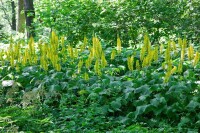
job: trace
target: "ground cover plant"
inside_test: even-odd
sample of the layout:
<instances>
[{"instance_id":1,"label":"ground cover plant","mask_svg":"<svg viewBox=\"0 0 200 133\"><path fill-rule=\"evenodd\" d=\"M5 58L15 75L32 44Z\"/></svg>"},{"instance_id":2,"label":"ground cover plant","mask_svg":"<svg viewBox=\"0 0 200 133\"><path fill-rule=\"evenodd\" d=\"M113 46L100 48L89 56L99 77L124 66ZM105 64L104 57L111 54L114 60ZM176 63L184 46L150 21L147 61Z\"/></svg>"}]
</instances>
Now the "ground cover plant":
<instances>
[{"instance_id":1,"label":"ground cover plant","mask_svg":"<svg viewBox=\"0 0 200 133\"><path fill-rule=\"evenodd\" d=\"M188 43L186 39L179 38L177 43L170 39L166 44L152 45L147 34L145 34L143 44L137 48L124 48L118 35L116 42L116 47L106 47L106 42L101 42L96 35L90 39L85 37L81 43L75 47L71 46L63 37L59 37L53 31L48 43L34 42L33 38L29 39L28 45L19 42L16 44L11 40L9 48L1 51L1 95L1 108L4 108L1 117L1 131L11 130L39 132L45 131L68 132L102 132L106 131L115 132L140 130L144 132L150 131L163 132L188 132L186 131L198 132L199 126L199 86L197 82L199 79L199 52L193 45ZM28 119L31 123L27 124L23 123ZM14 108L17 112L11 113ZM10 114L5 115L5 110ZM23 113L20 118L18 114ZM30 115L27 111L31 111Z\"/></svg>"},{"instance_id":2,"label":"ground cover plant","mask_svg":"<svg viewBox=\"0 0 200 133\"><path fill-rule=\"evenodd\" d=\"M188 1L184 0L168 1L170 0L137 0L133 1L127 0L114 1L68 0L35 0L31 1L27 0L20 1L14 0L9 1L5 0L0 0L0 77L0 132L71 132L90 132L126 133L139 132L144 133L167 132L190 132L195 133L199 132L200 126L200 83L199 74L200 70L199 53L199 18L200 4L199 0Z\"/></svg>"}]
</instances>

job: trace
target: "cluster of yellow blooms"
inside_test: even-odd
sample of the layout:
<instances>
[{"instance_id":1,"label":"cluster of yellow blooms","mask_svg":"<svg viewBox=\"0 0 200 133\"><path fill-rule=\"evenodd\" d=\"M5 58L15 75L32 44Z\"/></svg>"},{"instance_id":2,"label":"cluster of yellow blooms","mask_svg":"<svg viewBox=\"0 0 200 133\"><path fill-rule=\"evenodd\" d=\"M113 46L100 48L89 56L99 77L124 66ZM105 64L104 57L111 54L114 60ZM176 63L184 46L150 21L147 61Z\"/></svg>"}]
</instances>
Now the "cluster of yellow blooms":
<instances>
[{"instance_id":1,"label":"cluster of yellow blooms","mask_svg":"<svg viewBox=\"0 0 200 133\"><path fill-rule=\"evenodd\" d=\"M84 79L88 81L89 77L88 70L89 72L94 61L94 71L98 76L102 75L102 71L108 64L107 60L100 41L95 35L92 39L92 46L88 46L88 39L84 36L83 44L79 47L75 47L75 48L70 45L66 46L64 42L64 37L61 37L60 42L58 36L53 32L52 32L49 44L44 44L40 42L37 44L34 43L34 39L31 37L29 40L27 48L23 48L20 43L14 45L12 40L9 47L7 51L1 50L0 52L0 56L1 66L8 62L9 62L11 67L15 68L19 71L20 66L34 65L39 64L43 70L48 71L49 65L52 65L55 70L60 71L62 69L61 65L65 60L70 58L71 63L74 64L75 60L78 60L77 67L77 73L81 73L84 67L85 71L83 75ZM145 67L151 66L152 63L157 63L160 56L164 55L164 61L162 64L163 69L167 71L166 72L164 78L164 82L168 82L171 75L177 72L180 73L182 72L184 60L188 59L192 64L195 67L199 61L199 52L197 51L195 52L192 44L187 47L187 43L186 39L178 39L178 47L174 41L169 41L167 46L165 49L163 44L160 45L160 47L156 46L152 47L147 33L144 37L144 44L141 48L140 53L140 58L136 59L135 55L130 55L132 56L127 57L127 65L129 70L132 71L135 69L140 70ZM120 55L122 51L122 45L119 36L117 36L116 49L111 50L110 60L114 62L116 55ZM89 54L86 59L79 58L79 54L85 50L89 50ZM173 58L178 56L176 55L180 55L180 61L177 67L173 65ZM180 52L177 51L180 49Z\"/></svg>"},{"instance_id":2,"label":"cluster of yellow blooms","mask_svg":"<svg viewBox=\"0 0 200 133\"><path fill-rule=\"evenodd\" d=\"M145 35L144 38L144 44L141 49L140 54L140 59L142 62L142 67L146 67L151 65L153 61L158 61L158 48L157 46L154 48L151 47L151 44L149 39L147 35Z\"/></svg>"}]
</instances>

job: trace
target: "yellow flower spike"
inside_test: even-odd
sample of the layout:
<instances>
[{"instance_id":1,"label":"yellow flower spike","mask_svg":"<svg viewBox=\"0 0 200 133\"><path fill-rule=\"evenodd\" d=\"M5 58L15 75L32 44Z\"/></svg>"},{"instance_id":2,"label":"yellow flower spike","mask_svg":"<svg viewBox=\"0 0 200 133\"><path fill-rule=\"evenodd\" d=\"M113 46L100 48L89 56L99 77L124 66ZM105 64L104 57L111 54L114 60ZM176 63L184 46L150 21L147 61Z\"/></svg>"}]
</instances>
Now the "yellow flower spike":
<instances>
[{"instance_id":1,"label":"yellow flower spike","mask_svg":"<svg viewBox=\"0 0 200 133\"><path fill-rule=\"evenodd\" d=\"M167 71L169 72L166 72L164 79L164 83L167 83L168 82L171 75L171 71Z\"/></svg>"},{"instance_id":2,"label":"yellow flower spike","mask_svg":"<svg viewBox=\"0 0 200 133\"><path fill-rule=\"evenodd\" d=\"M14 67L14 58L15 57L11 56L10 61L11 67Z\"/></svg>"},{"instance_id":3,"label":"yellow flower spike","mask_svg":"<svg viewBox=\"0 0 200 133\"><path fill-rule=\"evenodd\" d=\"M183 62L181 60L179 63L177 72L182 73L183 66Z\"/></svg>"},{"instance_id":4,"label":"yellow flower spike","mask_svg":"<svg viewBox=\"0 0 200 133\"><path fill-rule=\"evenodd\" d=\"M18 64L17 63L15 68L17 72L20 72L20 68Z\"/></svg>"},{"instance_id":5,"label":"yellow flower spike","mask_svg":"<svg viewBox=\"0 0 200 133\"><path fill-rule=\"evenodd\" d=\"M117 50L118 54L121 53L122 48L121 43L121 41L119 35L117 37Z\"/></svg>"},{"instance_id":6,"label":"yellow flower spike","mask_svg":"<svg viewBox=\"0 0 200 133\"><path fill-rule=\"evenodd\" d=\"M154 50L150 50L147 56L148 60L148 65L150 66L152 62L154 55L155 50L154 52Z\"/></svg>"},{"instance_id":7,"label":"yellow flower spike","mask_svg":"<svg viewBox=\"0 0 200 133\"><path fill-rule=\"evenodd\" d=\"M146 50L149 54L151 47L151 45L147 32L144 36L144 45L146 49Z\"/></svg>"},{"instance_id":8,"label":"yellow flower spike","mask_svg":"<svg viewBox=\"0 0 200 133\"><path fill-rule=\"evenodd\" d=\"M74 56L73 49L69 44L68 47L68 52L70 57L73 58Z\"/></svg>"},{"instance_id":9,"label":"yellow flower spike","mask_svg":"<svg viewBox=\"0 0 200 133\"><path fill-rule=\"evenodd\" d=\"M89 58L85 61L85 65L87 69L89 69L91 65L92 59L91 61L91 57L87 57Z\"/></svg>"},{"instance_id":10,"label":"yellow flower spike","mask_svg":"<svg viewBox=\"0 0 200 133\"><path fill-rule=\"evenodd\" d=\"M51 36L51 44L52 46L54 42L55 44L55 37L56 35L54 31L52 31Z\"/></svg>"},{"instance_id":11,"label":"yellow flower spike","mask_svg":"<svg viewBox=\"0 0 200 133\"><path fill-rule=\"evenodd\" d=\"M172 47L174 52L176 52L177 48L176 49L176 44L173 40L171 43L172 43Z\"/></svg>"},{"instance_id":12,"label":"yellow flower spike","mask_svg":"<svg viewBox=\"0 0 200 133\"><path fill-rule=\"evenodd\" d=\"M199 52L196 52L194 59L193 66L196 66L198 64L199 60Z\"/></svg>"},{"instance_id":13,"label":"yellow flower spike","mask_svg":"<svg viewBox=\"0 0 200 133\"><path fill-rule=\"evenodd\" d=\"M171 59L170 54L170 47L168 47L165 52L165 61L167 62Z\"/></svg>"},{"instance_id":14,"label":"yellow flower spike","mask_svg":"<svg viewBox=\"0 0 200 133\"><path fill-rule=\"evenodd\" d=\"M59 46L59 42L58 44L59 40L58 42L58 36L55 36L55 50L57 50Z\"/></svg>"},{"instance_id":15,"label":"yellow flower spike","mask_svg":"<svg viewBox=\"0 0 200 133\"><path fill-rule=\"evenodd\" d=\"M181 38L178 38L178 43L180 48L182 49L183 42Z\"/></svg>"},{"instance_id":16,"label":"yellow flower spike","mask_svg":"<svg viewBox=\"0 0 200 133\"><path fill-rule=\"evenodd\" d=\"M100 42L98 38L96 38L95 52L95 57L98 59L102 58L101 57L102 51L102 47Z\"/></svg>"},{"instance_id":17,"label":"yellow flower spike","mask_svg":"<svg viewBox=\"0 0 200 133\"><path fill-rule=\"evenodd\" d=\"M30 55L28 49L25 50L26 63L31 63L26 61L30 61Z\"/></svg>"},{"instance_id":18,"label":"yellow flower spike","mask_svg":"<svg viewBox=\"0 0 200 133\"><path fill-rule=\"evenodd\" d=\"M171 60L167 62L167 71L170 71L172 68L172 60Z\"/></svg>"},{"instance_id":19,"label":"yellow flower spike","mask_svg":"<svg viewBox=\"0 0 200 133\"><path fill-rule=\"evenodd\" d=\"M96 60L94 68L95 73L100 76L101 76L101 69L100 71L101 68L100 67L99 60Z\"/></svg>"},{"instance_id":20,"label":"yellow flower spike","mask_svg":"<svg viewBox=\"0 0 200 133\"><path fill-rule=\"evenodd\" d=\"M181 61L184 61L185 54L185 50L183 48L181 51Z\"/></svg>"},{"instance_id":21,"label":"yellow flower spike","mask_svg":"<svg viewBox=\"0 0 200 133\"><path fill-rule=\"evenodd\" d=\"M162 53L164 48L163 44L161 44L160 47L160 55Z\"/></svg>"},{"instance_id":22,"label":"yellow flower spike","mask_svg":"<svg viewBox=\"0 0 200 133\"><path fill-rule=\"evenodd\" d=\"M74 57L78 57L78 49L76 47L74 50Z\"/></svg>"},{"instance_id":23,"label":"yellow flower spike","mask_svg":"<svg viewBox=\"0 0 200 133\"><path fill-rule=\"evenodd\" d=\"M56 64L56 71L61 71L61 65L60 64Z\"/></svg>"},{"instance_id":24,"label":"yellow flower spike","mask_svg":"<svg viewBox=\"0 0 200 133\"><path fill-rule=\"evenodd\" d=\"M136 62L136 69L139 70L140 70L140 64L138 59Z\"/></svg>"},{"instance_id":25,"label":"yellow flower spike","mask_svg":"<svg viewBox=\"0 0 200 133\"><path fill-rule=\"evenodd\" d=\"M182 42L182 45L184 49L187 47L187 40L184 38Z\"/></svg>"},{"instance_id":26,"label":"yellow flower spike","mask_svg":"<svg viewBox=\"0 0 200 133\"><path fill-rule=\"evenodd\" d=\"M114 48L111 53L111 60L114 60L116 55L116 50Z\"/></svg>"},{"instance_id":27,"label":"yellow flower spike","mask_svg":"<svg viewBox=\"0 0 200 133\"><path fill-rule=\"evenodd\" d=\"M146 60L146 56L142 61L142 68L146 67L147 66L146 63L147 65Z\"/></svg>"},{"instance_id":28,"label":"yellow flower spike","mask_svg":"<svg viewBox=\"0 0 200 133\"><path fill-rule=\"evenodd\" d=\"M131 71L133 71L133 69L134 57L132 56L130 57L128 57L127 60L128 69Z\"/></svg>"},{"instance_id":29,"label":"yellow flower spike","mask_svg":"<svg viewBox=\"0 0 200 133\"><path fill-rule=\"evenodd\" d=\"M89 80L89 76L87 72L85 72L84 75L84 80L88 81Z\"/></svg>"},{"instance_id":30,"label":"yellow flower spike","mask_svg":"<svg viewBox=\"0 0 200 133\"><path fill-rule=\"evenodd\" d=\"M96 37L93 37L92 39L93 43L93 47L91 48L93 57L98 56L96 55L97 53L96 48L97 50L96 46L97 48L96 44L97 45Z\"/></svg>"},{"instance_id":31,"label":"yellow flower spike","mask_svg":"<svg viewBox=\"0 0 200 133\"><path fill-rule=\"evenodd\" d=\"M22 63L21 61L23 67L24 66L26 65L26 58L24 54L22 57Z\"/></svg>"},{"instance_id":32,"label":"yellow flower spike","mask_svg":"<svg viewBox=\"0 0 200 133\"><path fill-rule=\"evenodd\" d=\"M105 68L107 65L107 63L104 52L102 52L101 61L102 68Z\"/></svg>"},{"instance_id":33,"label":"yellow flower spike","mask_svg":"<svg viewBox=\"0 0 200 133\"><path fill-rule=\"evenodd\" d=\"M48 65L46 60L44 56L41 56L40 60L40 64L41 68L45 70L46 72L48 69Z\"/></svg>"},{"instance_id":34,"label":"yellow flower spike","mask_svg":"<svg viewBox=\"0 0 200 133\"><path fill-rule=\"evenodd\" d=\"M145 46L143 46L140 51L140 59L142 62L145 56L146 49Z\"/></svg>"},{"instance_id":35,"label":"yellow flower spike","mask_svg":"<svg viewBox=\"0 0 200 133\"><path fill-rule=\"evenodd\" d=\"M30 54L32 55L36 54L35 53L34 41L33 37L30 37L28 45L29 45Z\"/></svg>"},{"instance_id":36,"label":"yellow flower spike","mask_svg":"<svg viewBox=\"0 0 200 133\"><path fill-rule=\"evenodd\" d=\"M81 69L83 65L83 60L80 60L78 64L78 73L82 72L81 71Z\"/></svg>"},{"instance_id":37,"label":"yellow flower spike","mask_svg":"<svg viewBox=\"0 0 200 133\"><path fill-rule=\"evenodd\" d=\"M177 68L175 65L171 71L171 74L174 74L176 72Z\"/></svg>"},{"instance_id":38,"label":"yellow flower spike","mask_svg":"<svg viewBox=\"0 0 200 133\"><path fill-rule=\"evenodd\" d=\"M65 39L63 35L61 38L61 49L62 47L61 52L62 56L65 56L65 52L66 48L65 50L65 44L64 43Z\"/></svg>"},{"instance_id":39,"label":"yellow flower spike","mask_svg":"<svg viewBox=\"0 0 200 133\"><path fill-rule=\"evenodd\" d=\"M153 58L155 62L156 61L157 63L158 59L158 46L155 47Z\"/></svg>"},{"instance_id":40,"label":"yellow flower spike","mask_svg":"<svg viewBox=\"0 0 200 133\"><path fill-rule=\"evenodd\" d=\"M188 49L188 59L191 60L194 58L194 49L192 45L190 45L190 47Z\"/></svg>"},{"instance_id":41,"label":"yellow flower spike","mask_svg":"<svg viewBox=\"0 0 200 133\"><path fill-rule=\"evenodd\" d=\"M170 76L176 72L177 68L175 65L172 70L172 68L167 71L166 74L164 78L164 82L167 83L169 80Z\"/></svg>"},{"instance_id":42,"label":"yellow flower spike","mask_svg":"<svg viewBox=\"0 0 200 133\"><path fill-rule=\"evenodd\" d=\"M38 57L36 55L33 60L33 63L36 64L37 64L37 61Z\"/></svg>"},{"instance_id":43,"label":"yellow flower spike","mask_svg":"<svg viewBox=\"0 0 200 133\"><path fill-rule=\"evenodd\" d=\"M165 69L165 62L163 62L162 65L162 69Z\"/></svg>"}]
</instances>

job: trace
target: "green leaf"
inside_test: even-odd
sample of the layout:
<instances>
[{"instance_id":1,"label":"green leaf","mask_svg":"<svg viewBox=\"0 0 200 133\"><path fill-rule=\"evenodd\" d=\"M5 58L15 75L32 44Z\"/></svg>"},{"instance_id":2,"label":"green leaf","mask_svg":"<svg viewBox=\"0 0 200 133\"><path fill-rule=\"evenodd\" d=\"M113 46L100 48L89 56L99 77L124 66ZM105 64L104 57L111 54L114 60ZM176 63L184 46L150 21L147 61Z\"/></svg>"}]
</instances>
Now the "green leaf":
<instances>
[{"instance_id":1,"label":"green leaf","mask_svg":"<svg viewBox=\"0 0 200 133\"><path fill-rule=\"evenodd\" d=\"M146 95L150 94L150 90L149 92L150 87L147 85L143 85L140 87L136 88L134 92L137 94L138 93L142 93L140 94Z\"/></svg>"},{"instance_id":2,"label":"green leaf","mask_svg":"<svg viewBox=\"0 0 200 133\"><path fill-rule=\"evenodd\" d=\"M191 100L189 104L188 103L187 108L189 108L191 110L195 110L195 108L200 107L200 103L193 100Z\"/></svg>"},{"instance_id":3,"label":"green leaf","mask_svg":"<svg viewBox=\"0 0 200 133\"><path fill-rule=\"evenodd\" d=\"M137 119L138 116L142 114L147 113L149 107L151 107L151 105L144 105L140 106L137 106L135 113L135 118L133 119Z\"/></svg>"},{"instance_id":4,"label":"green leaf","mask_svg":"<svg viewBox=\"0 0 200 133\"><path fill-rule=\"evenodd\" d=\"M127 87L125 88L132 87L133 87L133 82L131 81L126 81L122 83L122 86Z\"/></svg>"},{"instance_id":5,"label":"green leaf","mask_svg":"<svg viewBox=\"0 0 200 133\"><path fill-rule=\"evenodd\" d=\"M177 93L181 93L182 91L186 91L188 89L186 85L182 84L176 84L178 85L174 85L170 87L168 92L167 93L169 94L173 92Z\"/></svg>"},{"instance_id":6,"label":"green leaf","mask_svg":"<svg viewBox=\"0 0 200 133\"><path fill-rule=\"evenodd\" d=\"M121 104L121 100L117 99L116 101L112 101L111 104L112 109L116 111L116 110L120 111Z\"/></svg>"},{"instance_id":7,"label":"green leaf","mask_svg":"<svg viewBox=\"0 0 200 133\"><path fill-rule=\"evenodd\" d=\"M186 117L182 117L180 123L179 122L178 127L183 127L183 126L191 121L190 119Z\"/></svg>"},{"instance_id":8,"label":"green leaf","mask_svg":"<svg viewBox=\"0 0 200 133\"><path fill-rule=\"evenodd\" d=\"M56 79L54 78L58 79L62 79L64 75L64 73L62 72L56 72L52 74L51 78L53 78Z\"/></svg>"},{"instance_id":9,"label":"green leaf","mask_svg":"<svg viewBox=\"0 0 200 133\"><path fill-rule=\"evenodd\" d=\"M135 117L135 112L129 112L127 115L128 118L134 119Z\"/></svg>"},{"instance_id":10,"label":"green leaf","mask_svg":"<svg viewBox=\"0 0 200 133\"><path fill-rule=\"evenodd\" d=\"M61 90L61 86L59 85L50 85L49 87L49 91L52 92L56 91L57 92Z\"/></svg>"}]
</instances>

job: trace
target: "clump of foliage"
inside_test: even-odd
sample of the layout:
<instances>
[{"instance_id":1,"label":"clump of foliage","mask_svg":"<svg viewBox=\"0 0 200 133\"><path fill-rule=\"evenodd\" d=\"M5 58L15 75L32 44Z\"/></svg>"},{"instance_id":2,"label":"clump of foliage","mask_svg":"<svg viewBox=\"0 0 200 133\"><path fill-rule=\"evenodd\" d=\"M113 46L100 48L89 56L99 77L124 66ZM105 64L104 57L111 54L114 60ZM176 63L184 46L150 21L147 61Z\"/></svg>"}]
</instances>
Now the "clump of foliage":
<instances>
[{"instance_id":1,"label":"clump of foliage","mask_svg":"<svg viewBox=\"0 0 200 133\"><path fill-rule=\"evenodd\" d=\"M40 122L33 125L42 127L36 131L77 132L101 132L110 131L117 132L122 130L127 131L137 131L138 127L142 131L152 130L152 132L186 132L188 131L197 132L200 127L199 122L200 97L198 81L199 81L199 53L196 47L188 43L186 39L177 38L177 42L170 40L165 44L155 45L152 46L149 38L147 34L144 35L142 45L138 45L136 49L131 47L125 48L118 35L114 47L107 47L107 43L100 40L97 36L93 36L91 40L85 37L78 45L74 46L70 45L64 37L59 37L53 31L48 43L41 42L35 43L33 38L30 38L28 45L24 45L20 42L16 43L11 41L9 49L1 51L0 60L1 65L0 70L0 77L2 84L0 89L1 95L1 101L0 106L4 108L10 105L17 105L27 110L32 106L38 109L45 110L45 114L38 112L39 120L49 123L50 127L46 131L44 126ZM28 124L26 128L19 123L24 121L18 117L8 118L11 120L16 119L20 122L13 122L20 131L34 131ZM33 116L27 116L25 113L26 118L33 119L33 123L37 117ZM6 86L2 83L11 82L12 84ZM3 132L8 124L3 124Z\"/></svg>"},{"instance_id":2,"label":"clump of foliage","mask_svg":"<svg viewBox=\"0 0 200 133\"><path fill-rule=\"evenodd\" d=\"M3 30L3 25L0 24L0 38L1 42L7 41L6 40L8 37L4 31Z\"/></svg>"},{"instance_id":3,"label":"clump of foliage","mask_svg":"<svg viewBox=\"0 0 200 133\"><path fill-rule=\"evenodd\" d=\"M160 42L161 37L173 39L180 37L185 37L188 39L193 40L193 42L199 42L199 8L199 1L190 1L182 0L172 1L164 0L160 1L156 0L155 1L149 0L143 1L139 0L131 1L124 0L116 1L103 1L105 2L87 0L81 1L77 1L71 0L65 1L60 0L56 1L49 2L45 1L35 1L36 15L38 19L36 25L41 33L44 33L44 27L48 27L52 30L56 30L59 34L63 35L67 35L69 42L74 45L83 38L81 37L85 35L91 39L91 33L95 33L101 38L105 40L114 46L117 34L119 34L124 45L124 46L135 45L141 42L142 36L147 31L151 37L152 44L156 44Z\"/></svg>"}]
</instances>

